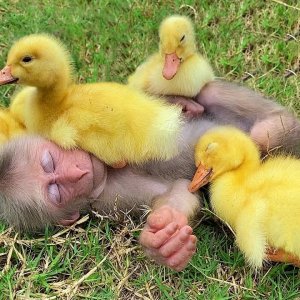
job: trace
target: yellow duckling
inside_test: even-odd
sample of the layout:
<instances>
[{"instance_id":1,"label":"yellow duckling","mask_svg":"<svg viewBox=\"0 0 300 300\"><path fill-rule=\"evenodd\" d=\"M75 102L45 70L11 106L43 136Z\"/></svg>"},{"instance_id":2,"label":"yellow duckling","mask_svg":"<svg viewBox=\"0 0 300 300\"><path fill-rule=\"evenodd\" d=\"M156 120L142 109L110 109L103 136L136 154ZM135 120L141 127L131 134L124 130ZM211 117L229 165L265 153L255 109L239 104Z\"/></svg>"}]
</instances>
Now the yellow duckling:
<instances>
[{"instance_id":1,"label":"yellow duckling","mask_svg":"<svg viewBox=\"0 0 300 300\"><path fill-rule=\"evenodd\" d=\"M159 31L160 42L159 47L159 52L151 56L141 65L137 69L128 79L129 85L154 95L176 95L190 97L196 96L204 85L215 78L212 68L205 58L197 52L195 40L195 35L193 25L189 18L182 16L175 15L167 18L161 23Z\"/></svg>"},{"instance_id":2,"label":"yellow duckling","mask_svg":"<svg viewBox=\"0 0 300 300\"><path fill-rule=\"evenodd\" d=\"M150 159L168 159L176 154L178 149L175 141L180 139L180 126L181 120L179 107L170 106L158 99L154 99L124 85L113 83L74 84L72 77L72 68L69 54L58 40L45 34L28 35L17 41L9 51L6 67L0 71L0 84L16 82L30 87L22 94L25 98L24 113L25 124L28 131L43 135L67 149L78 146L90 152L107 163L114 166L123 166L126 162L137 163Z\"/></svg>"},{"instance_id":3,"label":"yellow duckling","mask_svg":"<svg viewBox=\"0 0 300 300\"><path fill-rule=\"evenodd\" d=\"M23 114L24 104L23 98L21 93L18 93L11 102L10 107L8 108L0 108L0 145L6 142L10 139L21 134L25 134L26 130L24 123L21 119L22 119L21 115Z\"/></svg>"},{"instance_id":4,"label":"yellow duckling","mask_svg":"<svg viewBox=\"0 0 300 300\"><path fill-rule=\"evenodd\" d=\"M10 110L10 108L6 108L2 107L4 108L0 108L0 144L2 144L6 142L10 139L26 132L25 127L20 123L18 121L14 116L14 115Z\"/></svg>"},{"instance_id":5,"label":"yellow duckling","mask_svg":"<svg viewBox=\"0 0 300 300\"><path fill-rule=\"evenodd\" d=\"M13 96L10 104L9 109L14 118L25 128L25 115L24 117L25 109L25 103L27 98L31 96L32 90L35 88L31 87L24 87L16 93Z\"/></svg>"},{"instance_id":6,"label":"yellow duckling","mask_svg":"<svg viewBox=\"0 0 300 300\"><path fill-rule=\"evenodd\" d=\"M300 253L300 241L299 237L300 227L300 160L290 157L277 156L261 163L259 151L254 142L243 132L232 127L223 127L211 130L204 134L197 144L195 150L195 161L198 169L192 182L189 187L190 191L194 191L209 181L212 181L210 188L211 202L213 209L222 220L229 224L236 234L236 242L250 264L255 267L261 267L264 259L289 262L299 265ZM275 248L275 252L267 251L267 247ZM276 257L276 251L279 256Z\"/></svg>"}]
</instances>

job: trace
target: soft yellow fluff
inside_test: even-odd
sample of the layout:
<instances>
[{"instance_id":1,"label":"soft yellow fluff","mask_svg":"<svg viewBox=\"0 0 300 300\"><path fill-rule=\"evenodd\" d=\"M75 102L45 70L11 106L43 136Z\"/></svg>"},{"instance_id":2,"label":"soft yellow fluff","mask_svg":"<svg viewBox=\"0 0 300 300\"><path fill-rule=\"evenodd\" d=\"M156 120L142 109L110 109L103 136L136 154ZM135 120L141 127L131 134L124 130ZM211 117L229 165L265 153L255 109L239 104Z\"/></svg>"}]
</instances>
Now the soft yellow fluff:
<instances>
[{"instance_id":1,"label":"soft yellow fluff","mask_svg":"<svg viewBox=\"0 0 300 300\"><path fill-rule=\"evenodd\" d=\"M15 93L11 100L10 106L9 108L11 113L18 122L25 128L25 121L24 116L25 102L28 97L30 97L31 93L34 89L33 87L25 87Z\"/></svg>"},{"instance_id":2,"label":"soft yellow fluff","mask_svg":"<svg viewBox=\"0 0 300 300\"><path fill-rule=\"evenodd\" d=\"M261 163L257 147L249 137L239 130L231 127L221 127L205 134L198 143L195 150L196 165L202 164L207 169L212 168L212 184L210 188L212 206L218 216L232 227L236 234L236 240L238 245L251 265L261 267L264 258L267 245L277 249L282 249L300 258L300 241L299 237L300 223L300 160L290 157L277 156Z\"/></svg>"},{"instance_id":3,"label":"soft yellow fluff","mask_svg":"<svg viewBox=\"0 0 300 300\"><path fill-rule=\"evenodd\" d=\"M22 120L23 111L24 107L24 103L22 95L18 93L12 100L9 108L0 108L0 144L1 144L7 141L12 138L21 134L24 134L26 131L24 123Z\"/></svg>"},{"instance_id":4,"label":"soft yellow fluff","mask_svg":"<svg viewBox=\"0 0 300 300\"><path fill-rule=\"evenodd\" d=\"M25 102L24 117L26 126L29 132L39 133L68 149L78 146L92 153L109 164L115 164L121 162L133 162L138 163L150 159L168 159L176 154L180 131L180 108L167 105L159 99L154 99L124 85L114 83L74 84L72 78L72 69L69 54L60 42L48 35L41 34L27 36L16 42L9 52L6 66L10 66L12 76L22 84L32 86L24 92Z\"/></svg>"},{"instance_id":5,"label":"soft yellow fluff","mask_svg":"<svg viewBox=\"0 0 300 300\"><path fill-rule=\"evenodd\" d=\"M174 15L167 18L161 23L159 31L160 40L159 51L150 57L138 67L136 71L129 77L128 81L129 85L154 95L178 95L192 97L196 95L206 83L213 80L214 76L212 68L205 58L197 52L193 25L190 19L186 17ZM166 55L176 53L176 55L181 61L176 73L172 79L166 80L162 73L166 65Z\"/></svg>"},{"instance_id":6,"label":"soft yellow fluff","mask_svg":"<svg viewBox=\"0 0 300 300\"><path fill-rule=\"evenodd\" d=\"M0 144L2 144L6 142L10 139L21 134L25 133L25 127L20 123L18 121L14 116L9 109L10 108L0 108Z\"/></svg>"}]
</instances>

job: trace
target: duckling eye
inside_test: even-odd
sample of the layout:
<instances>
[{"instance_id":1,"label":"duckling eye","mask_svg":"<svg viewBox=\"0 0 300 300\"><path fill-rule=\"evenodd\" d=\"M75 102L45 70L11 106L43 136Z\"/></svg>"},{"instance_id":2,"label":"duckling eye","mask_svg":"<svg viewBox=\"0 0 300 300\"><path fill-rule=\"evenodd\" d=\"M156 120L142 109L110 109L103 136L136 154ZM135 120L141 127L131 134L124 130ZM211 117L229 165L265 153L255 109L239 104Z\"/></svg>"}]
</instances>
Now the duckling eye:
<instances>
[{"instance_id":1,"label":"duckling eye","mask_svg":"<svg viewBox=\"0 0 300 300\"><path fill-rule=\"evenodd\" d=\"M209 154L215 150L218 146L219 145L215 142L212 142L208 144L206 148L205 152Z\"/></svg>"},{"instance_id":2,"label":"duckling eye","mask_svg":"<svg viewBox=\"0 0 300 300\"><path fill-rule=\"evenodd\" d=\"M184 38L185 40L185 35L183 35L180 40L180 42L183 42Z\"/></svg>"},{"instance_id":3,"label":"duckling eye","mask_svg":"<svg viewBox=\"0 0 300 300\"><path fill-rule=\"evenodd\" d=\"M25 56L24 58L23 56L22 62L27 63L32 61L32 57L30 56Z\"/></svg>"}]
</instances>

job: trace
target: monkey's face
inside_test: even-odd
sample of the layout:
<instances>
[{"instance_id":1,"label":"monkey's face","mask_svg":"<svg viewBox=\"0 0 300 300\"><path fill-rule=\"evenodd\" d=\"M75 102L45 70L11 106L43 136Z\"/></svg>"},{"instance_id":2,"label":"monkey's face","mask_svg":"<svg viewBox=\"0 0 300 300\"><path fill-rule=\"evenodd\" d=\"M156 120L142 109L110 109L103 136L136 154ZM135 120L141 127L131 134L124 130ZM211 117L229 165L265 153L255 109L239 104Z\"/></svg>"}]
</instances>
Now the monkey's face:
<instances>
[{"instance_id":1,"label":"monkey's face","mask_svg":"<svg viewBox=\"0 0 300 300\"><path fill-rule=\"evenodd\" d=\"M32 149L36 154L36 158L30 162L41 188L45 200L50 203L58 207L66 205L69 202L79 197L84 197L89 198L103 177L103 163L97 164L98 160L92 158L90 154L78 149L68 151L60 148L55 144L46 140L44 143L38 144L36 149ZM100 173L98 177L93 175L99 170L99 165L101 166Z\"/></svg>"},{"instance_id":2,"label":"monkey's face","mask_svg":"<svg viewBox=\"0 0 300 300\"><path fill-rule=\"evenodd\" d=\"M19 219L16 227L35 228L40 228L49 223L58 222L67 226L68 222L76 221L79 216L79 209L87 206L87 198L96 199L103 190L106 182L106 166L96 158L88 153L78 149L72 150L65 150L53 143L42 138L27 136L14 142L13 153L14 151L13 164L10 179L7 183L7 192L2 190L3 196L10 200L4 201L0 210L7 211L12 211L12 207ZM3 217L10 223L14 223L13 216L4 215Z\"/></svg>"}]
</instances>

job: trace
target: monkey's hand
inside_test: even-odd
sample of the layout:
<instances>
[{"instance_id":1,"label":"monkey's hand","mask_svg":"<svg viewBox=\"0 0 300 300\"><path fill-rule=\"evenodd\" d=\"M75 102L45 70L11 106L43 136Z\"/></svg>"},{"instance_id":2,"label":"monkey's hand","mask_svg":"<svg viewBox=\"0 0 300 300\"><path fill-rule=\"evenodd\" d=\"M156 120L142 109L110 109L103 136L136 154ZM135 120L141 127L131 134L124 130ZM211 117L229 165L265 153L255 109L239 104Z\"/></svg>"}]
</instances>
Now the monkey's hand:
<instances>
[{"instance_id":1,"label":"monkey's hand","mask_svg":"<svg viewBox=\"0 0 300 300\"><path fill-rule=\"evenodd\" d=\"M168 96L167 99L167 101L173 104L176 104L182 107L182 111L185 116L190 119L195 118L201 117L204 111L204 107L200 104L190 98L185 97L181 96Z\"/></svg>"},{"instance_id":2,"label":"monkey's hand","mask_svg":"<svg viewBox=\"0 0 300 300\"><path fill-rule=\"evenodd\" d=\"M141 234L140 239L140 243L144 248L147 255L158 263L169 267L174 270L179 271L183 270L186 266L196 250L196 243L197 239L195 235L193 235L192 228L188 224L187 218L183 213L168 205L164 205L154 210L148 217L146 225Z\"/></svg>"}]
</instances>

